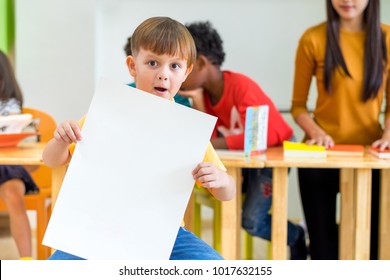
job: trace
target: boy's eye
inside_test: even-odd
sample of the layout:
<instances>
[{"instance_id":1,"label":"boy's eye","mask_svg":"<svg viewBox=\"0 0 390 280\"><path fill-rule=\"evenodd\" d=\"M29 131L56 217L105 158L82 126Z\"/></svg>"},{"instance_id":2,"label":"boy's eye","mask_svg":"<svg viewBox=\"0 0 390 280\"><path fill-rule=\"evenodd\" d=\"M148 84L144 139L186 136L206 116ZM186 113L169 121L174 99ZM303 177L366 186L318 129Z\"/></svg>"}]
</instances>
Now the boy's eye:
<instances>
[{"instance_id":1,"label":"boy's eye","mask_svg":"<svg viewBox=\"0 0 390 280\"><path fill-rule=\"evenodd\" d=\"M180 64L174 63L170 66L174 69L179 69L180 68Z\"/></svg>"},{"instance_id":2,"label":"boy's eye","mask_svg":"<svg viewBox=\"0 0 390 280\"><path fill-rule=\"evenodd\" d=\"M156 66L157 64L157 62L155 61L150 61L147 63L151 66Z\"/></svg>"}]
</instances>

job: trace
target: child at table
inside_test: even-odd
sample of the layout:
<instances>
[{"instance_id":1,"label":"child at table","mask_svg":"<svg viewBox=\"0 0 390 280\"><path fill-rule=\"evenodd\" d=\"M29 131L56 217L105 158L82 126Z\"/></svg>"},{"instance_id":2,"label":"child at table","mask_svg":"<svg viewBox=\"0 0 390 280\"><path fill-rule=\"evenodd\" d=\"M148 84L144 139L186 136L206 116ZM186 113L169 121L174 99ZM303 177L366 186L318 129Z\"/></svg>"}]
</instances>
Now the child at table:
<instances>
[{"instance_id":1,"label":"child at table","mask_svg":"<svg viewBox=\"0 0 390 280\"><path fill-rule=\"evenodd\" d=\"M380 0L358 0L354 1L326 0L327 21L308 28L300 38L296 54L294 84L291 111L293 118L306 134L303 141L328 147L338 144L349 144L370 145L383 149L390 147L390 81L389 77L390 63L390 25L380 24ZM339 169L311 169L298 168L298 176L301 196L310 242L311 259L329 260L339 258L339 229L336 218L340 176ZM372 171L371 219L371 242L370 259L377 259L378 249L379 188L380 178L378 169ZM307 104L309 89L314 76L317 87L317 102L312 114L308 111ZM381 123L381 110L385 109L383 127Z\"/></svg>"},{"instance_id":2,"label":"child at table","mask_svg":"<svg viewBox=\"0 0 390 280\"><path fill-rule=\"evenodd\" d=\"M268 137L267 142L269 146L280 146L284 140L293 140L293 131L280 114L272 101L252 79L241 74L230 71L222 71L221 66L225 57L221 38L216 30L212 27L211 23L206 21L186 25L194 39L197 51L197 57L193 70L182 85L182 91L202 88L206 112L219 118L211 140L214 147L218 149L244 150L244 137L246 110L249 106L269 105ZM246 193L242 215L242 226L251 234L267 240L271 240L271 216L270 212L272 199L272 169L265 168L263 169L243 169L243 189ZM290 248L290 259L307 259L307 253L304 230L301 226L288 222L288 244Z\"/></svg>"},{"instance_id":3,"label":"child at table","mask_svg":"<svg viewBox=\"0 0 390 280\"><path fill-rule=\"evenodd\" d=\"M146 20L137 27L132 37L132 55L127 57L127 63L130 73L136 81L137 88L152 94L172 101L181 85L191 71L196 57L196 49L192 37L184 25L168 17L153 17ZM199 163L193 171L192 176L218 200L231 200L235 194L235 183L233 178L225 172L225 168L217 156L210 143L203 162ZM76 121L67 121L60 124L54 133L54 137L46 146L43 155L44 163L52 167L63 165L70 161L74 144L82 139L80 124ZM213 259L217 260L222 258L218 253L203 241L182 227L180 227L170 258L174 260L183 259L187 260L200 259L208 260ZM57 250L49 259L80 259L79 257Z\"/></svg>"},{"instance_id":4,"label":"child at table","mask_svg":"<svg viewBox=\"0 0 390 280\"><path fill-rule=\"evenodd\" d=\"M24 194L38 192L38 188L29 174L22 166L14 165L0 165L0 197L5 203L9 212L11 234L14 239L21 259L32 259L32 246L31 229L26 210L24 198ZM14 72L7 56L0 50L0 116L4 116L21 113L23 102L23 96L15 77Z\"/></svg>"}]
</instances>

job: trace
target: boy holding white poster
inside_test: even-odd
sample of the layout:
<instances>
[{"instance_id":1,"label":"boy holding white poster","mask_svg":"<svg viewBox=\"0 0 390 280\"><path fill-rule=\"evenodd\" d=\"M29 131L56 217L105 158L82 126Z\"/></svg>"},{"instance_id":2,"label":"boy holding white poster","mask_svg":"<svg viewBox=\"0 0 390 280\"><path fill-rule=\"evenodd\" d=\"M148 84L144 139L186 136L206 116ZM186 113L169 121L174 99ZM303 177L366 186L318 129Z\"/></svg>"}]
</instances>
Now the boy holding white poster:
<instances>
[{"instance_id":1,"label":"boy holding white poster","mask_svg":"<svg viewBox=\"0 0 390 280\"><path fill-rule=\"evenodd\" d=\"M130 73L137 81L136 88L171 101L183 82L191 71L196 57L196 49L192 37L184 25L168 17L154 17L146 20L138 26L132 36L132 56L128 56L126 60ZM231 200L235 194L235 183L233 178L224 171L226 170L209 143L204 157L204 161L198 164L191 174L198 184L207 189L217 200ZM43 155L44 162L49 166L54 167L63 165L70 161L75 144L82 139L81 130L82 123L75 121L66 121L59 125L55 132L54 137L45 148ZM223 259L220 255L204 242L180 226L170 257L173 260L184 259L188 260L199 259L207 260L212 259ZM49 259L80 259L82 258L57 250Z\"/></svg>"}]
</instances>

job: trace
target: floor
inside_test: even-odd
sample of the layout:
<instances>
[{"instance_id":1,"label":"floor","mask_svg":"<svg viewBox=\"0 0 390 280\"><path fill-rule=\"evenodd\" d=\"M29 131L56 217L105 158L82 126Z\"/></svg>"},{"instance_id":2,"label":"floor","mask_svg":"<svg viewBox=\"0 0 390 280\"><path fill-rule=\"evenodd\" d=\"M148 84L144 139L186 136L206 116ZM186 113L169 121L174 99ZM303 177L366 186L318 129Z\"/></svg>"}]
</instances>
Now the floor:
<instances>
[{"instance_id":1,"label":"floor","mask_svg":"<svg viewBox=\"0 0 390 280\"><path fill-rule=\"evenodd\" d=\"M19 258L17 249L14 241L10 234L9 226L9 220L8 216L4 213L0 213L0 260L13 260ZM259 260L263 259L267 259L268 246L268 242L265 241L259 238L254 238L253 259L257 259ZM212 224L210 219L206 219L203 223L204 230L202 233L202 237L207 243L212 244L212 233L211 226ZM35 241L35 228L33 224L31 224L33 233L33 257L36 258ZM204 215L207 218L207 211ZM33 218L30 219L33 220Z\"/></svg>"},{"instance_id":2,"label":"floor","mask_svg":"<svg viewBox=\"0 0 390 280\"><path fill-rule=\"evenodd\" d=\"M9 217L5 213L1 213L0 216L0 259L3 260L9 260L18 259L19 257L16 245L13 239L10 234L9 225ZM33 238L33 242L35 242L35 238ZM35 256L35 251L34 254Z\"/></svg>"}]
</instances>

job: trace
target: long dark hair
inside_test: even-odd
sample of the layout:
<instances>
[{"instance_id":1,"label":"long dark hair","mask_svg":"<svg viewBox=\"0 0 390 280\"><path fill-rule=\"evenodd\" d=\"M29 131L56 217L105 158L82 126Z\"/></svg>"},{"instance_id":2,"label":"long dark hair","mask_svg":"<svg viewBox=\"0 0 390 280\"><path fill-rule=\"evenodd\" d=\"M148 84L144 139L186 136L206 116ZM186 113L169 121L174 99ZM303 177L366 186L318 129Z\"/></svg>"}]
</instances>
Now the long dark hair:
<instances>
[{"instance_id":1,"label":"long dark hair","mask_svg":"<svg viewBox=\"0 0 390 280\"><path fill-rule=\"evenodd\" d=\"M24 106L23 105L23 97L19 86L14 75L14 71L8 58L0 49L0 101L7 101L11 99L11 98L15 98L19 103L20 107Z\"/></svg>"},{"instance_id":2,"label":"long dark hair","mask_svg":"<svg viewBox=\"0 0 390 280\"><path fill-rule=\"evenodd\" d=\"M384 66L387 62L387 56L386 47L380 21L380 0L370 0L364 12L363 18L363 22L366 33L364 52L364 72L362 96L362 100L365 102L371 98L376 98L383 81ZM326 33L327 37L326 44L324 72L324 82L325 88L330 94L331 90L331 79L333 72L340 67L346 76L353 78L348 70L341 51L339 43L340 21L340 17L333 7L331 0L327 0L327 28Z\"/></svg>"}]
</instances>

